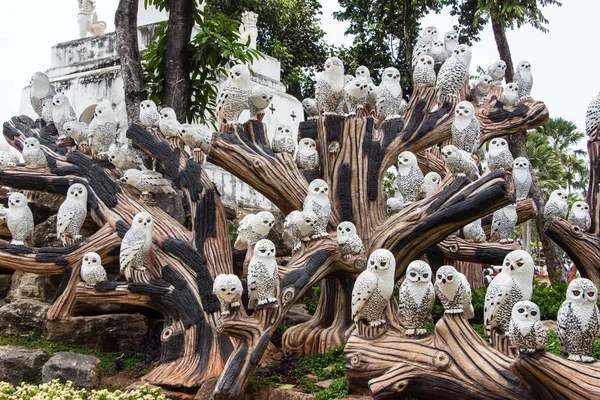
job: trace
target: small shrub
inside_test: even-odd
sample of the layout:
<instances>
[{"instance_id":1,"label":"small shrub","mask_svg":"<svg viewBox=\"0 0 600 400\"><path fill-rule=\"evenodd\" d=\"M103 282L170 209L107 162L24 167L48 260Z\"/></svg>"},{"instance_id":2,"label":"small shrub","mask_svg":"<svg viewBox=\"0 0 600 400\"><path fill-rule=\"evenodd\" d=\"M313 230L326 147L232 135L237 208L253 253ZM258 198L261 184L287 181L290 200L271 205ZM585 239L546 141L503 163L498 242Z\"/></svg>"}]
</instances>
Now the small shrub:
<instances>
[{"instance_id":1,"label":"small shrub","mask_svg":"<svg viewBox=\"0 0 600 400\"><path fill-rule=\"evenodd\" d=\"M133 390L125 391L117 390L113 391L106 389L88 391L84 389L78 389L70 382L63 384L56 380L50 382L38 385L28 384L24 383L17 387L15 387L5 382L0 382L0 399L5 400L31 400L54 399L85 400L168 400L170 399L163 395L160 389L149 389L146 385Z\"/></svg>"},{"instance_id":2,"label":"small shrub","mask_svg":"<svg viewBox=\"0 0 600 400\"><path fill-rule=\"evenodd\" d=\"M313 316L316 311L318 306L321 290L320 284L308 290L303 299L306 308L309 314Z\"/></svg>"},{"instance_id":3,"label":"small shrub","mask_svg":"<svg viewBox=\"0 0 600 400\"><path fill-rule=\"evenodd\" d=\"M566 293L568 285L567 283L556 283L551 286L546 283L535 283L532 294L531 301L538 305L540 312L540 316L541 320L556 320L558 311L560 307L566 298Z\"/></svg>"}]
</instances>

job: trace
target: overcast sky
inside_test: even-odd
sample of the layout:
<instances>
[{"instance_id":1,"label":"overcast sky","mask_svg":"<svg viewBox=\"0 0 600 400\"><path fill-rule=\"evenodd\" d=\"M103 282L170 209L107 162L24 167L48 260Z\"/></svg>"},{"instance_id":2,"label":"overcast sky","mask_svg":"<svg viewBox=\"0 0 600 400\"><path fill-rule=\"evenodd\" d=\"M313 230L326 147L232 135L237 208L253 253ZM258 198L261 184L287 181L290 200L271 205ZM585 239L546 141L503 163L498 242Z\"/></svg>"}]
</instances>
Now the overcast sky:
<instances>
[{"instance_id":1,"label":"overcast sky","mask_svg":"<svg viewBox=\"0 0 600 400\"><path fill-rule=\"evenodd\" d=\"M600 90L599 66L600 62L600 0L564 0L563 8L549 7L543 11L549 21L549 33L545 34L529 27L524 27L507 33L515 63L523 59L530 61L534 78L533 97L545 101L552 117L563 117L576 123L580 130L584 130L584 119L588 103ZM0 65L0 121L4 121L18 113L22 86L27 85L33 72L47 70L50 66L50 49L52 45L77 38L78 29L76 20L78 9L76 0L27 0L23 1L11 1L0 14L0 47L2 54ZM331 13L339 8L336 0L322 0L323 8L322 20L328 42L338 45L351 43L352 38L343 35L347 25L335 20ZM483 32L481 41L474 46L470 72L474 75L478 65L485 67L497 59L498 55L491 28ZM109 32L114 30L114 14L119 0L97 0L97 11L99 19L107 22ZM453 21L448 13L428 15L422 22L423 26L435 25L442 34L451 28Z\"/></svg>"}]
</instances>

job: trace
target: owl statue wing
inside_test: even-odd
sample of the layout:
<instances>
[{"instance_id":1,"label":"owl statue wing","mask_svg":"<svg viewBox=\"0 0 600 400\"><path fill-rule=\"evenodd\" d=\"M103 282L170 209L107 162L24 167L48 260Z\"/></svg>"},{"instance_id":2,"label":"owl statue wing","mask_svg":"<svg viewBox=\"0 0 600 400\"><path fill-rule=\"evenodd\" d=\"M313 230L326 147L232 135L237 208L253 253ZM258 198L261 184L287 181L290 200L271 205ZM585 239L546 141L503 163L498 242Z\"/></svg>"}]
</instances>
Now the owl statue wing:
<instances>
[{"instance_id":1,"label":"owl statue wing","mask_svg":"<svg viewBox=\"0 0 600 400\"><path fill-rule=\"evenodd\" d=\"M571 313L571 308L570 304L565 302L561 306L558 312L557 319L556 333L557 333L560 343L567 343L569 340L567 330L567 322L569 318L569 314Z\"/></svg>"},{"instance_id":2,"label":"owl statue wing","mask_svg":"<svg viewBox=\"0 0 600 400\"><path fill-rule=\"evenodd\" d=\"M377 286L377 278L374 273L362 273L357 279L354 286L352 296L352 318L354 319L356 315L360 312L370 297Z\"/></svg>"},{"instance_id":3,"label":"owl statue wing","mask_svg":"<svg viewBox=\"0 0 600 400\"><path fill-rule=\"evenodd\" d=\"M484 305L484 319L486 325L490 325L491 320L492 320L501 304L504 302L513 285L513 279L507 274L499 273L491 283L486 294Z\"/></svg>"},{"instance_id":4,"label":"owl statue wing","mask_svg":"<svg viewBox=\"0 0 600 400\"><path fill-rule=\"evenodd\" d=\"M57 215L57 233L60 237L65 233L67 228L72 222L75 215L75 211L72 206L70 211L62 210L59 209L59 213Z\"/></svg>"},{"instance_id":5,"label":"owl statue wing","mask_svg":"<svg viewBox=\"0 0 600 400\"><path fill-rule=\"evenodd\" d=\"M545 348L547 343L547 333L541 321L536 321L533 328L535 332L536 337L536 341L539 348Z\"/></svg>"},{"instance_id":6,"label":"owl statue wing","mask_svg":"<svg viewBox=\"0 0 600 400\"><path fill-rule=\"evenodd\" d=\"M138 253L143 247L146 241L146 236L144 232L138 229L128 231L123 239L122 245L121 245L119 258L120 268L121 272L126 268L130 266L131 263Z\"/></svg>"},{"instance_id":7,"label":"owl statue wing","mask_svg":"<svg viewBox=\"0 0 600 400\"><path fill-rule=\"evenodd\" d=\"M404 308L405 308L406 304L405 305L405 300L410 294L409 288L407 284L406 285L407 281L406 276L404 281L400 287L398 299L398 309L400 310Z\"/></svg>"},{"instance_id":8,"label":"owl statue wing","mask_svg":"<svg viewBox=\"0 0 600 400\"><path fill-rule=\"evenodd\" d=\"M461 273L461 278L464 294L465 292L465 298L463 307L463 311L468 320L474 317L474 309L472 303L472 295L471 288L466 277Z\"/></svg>"},{"instance_id":9,"label":"owl statue wing","mask_svg":"<svg viewBox=\"0 0 600 400\"><path fill-rule=\"evenodd\" d=\"M598 322L598 330L596 334L597 337L600 336L600 311L597 305L595 308L595 310L596 318Z\"/></svg>"}]
</instances>

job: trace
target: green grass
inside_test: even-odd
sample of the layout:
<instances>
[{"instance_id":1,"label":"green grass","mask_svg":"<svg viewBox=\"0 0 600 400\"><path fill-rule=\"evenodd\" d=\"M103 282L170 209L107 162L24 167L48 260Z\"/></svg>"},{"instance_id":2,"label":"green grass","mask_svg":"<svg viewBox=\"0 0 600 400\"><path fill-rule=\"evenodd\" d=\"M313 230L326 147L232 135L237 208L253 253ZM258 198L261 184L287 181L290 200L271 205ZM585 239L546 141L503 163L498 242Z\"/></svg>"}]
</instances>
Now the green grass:
<instances>
[{"instance_id":1,"label":"green grass","mask_svg":"<svg viewBox=\"0 0 600 400\"><path fill-rule=\"evenodd\" d=\"M39 349L43 351L50 357L59 352L71 352L79 354L90 355L97 357L100 361L98 368L99 372L104 376L110 376L116 374L115 359L122 356L124 354L116 352L108 353L99 352L79 347L56 342L48 341L40 332L33 332L27 335L20 335L12 332L0 331L0 345L22 346L28 348ZM126 355L122 359L123 370L134 371L139 376L145 375L151 368L139 370L137 366L143 362L143 358L139 355L127 357Z\"/></svg>"}]
</instances>

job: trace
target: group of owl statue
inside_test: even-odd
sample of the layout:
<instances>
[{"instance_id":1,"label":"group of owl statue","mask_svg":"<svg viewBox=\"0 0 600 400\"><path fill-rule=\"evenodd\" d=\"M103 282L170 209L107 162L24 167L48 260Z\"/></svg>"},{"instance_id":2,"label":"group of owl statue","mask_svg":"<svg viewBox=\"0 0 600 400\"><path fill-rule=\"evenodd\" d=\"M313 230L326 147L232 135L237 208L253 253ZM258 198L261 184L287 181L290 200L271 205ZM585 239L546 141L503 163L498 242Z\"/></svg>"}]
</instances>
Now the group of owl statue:
<instances>
[{"instance_id":1,"label":"group of owl statue","mask_svg":"<svg viewBox=\"0 0 600 400\"><path fill-rule=\"evenodd\" d=\"M238 250L245 250L253 248L252 257L248 265L247 282L249 300L248 309L259 308L277 303L277 295L278 281L276 255L274 243L266 238L275 222L273 214L267 211L262 211L255 214L248 214L240 221L237 231L237 237L233 247ZM290 237L293 243L293 253L297 252L302 246L302 242L321 239L329 237L327 227L331 214L331 205L329 197L329 188L326 182L320 179L315 179L308 185L308 192L303 205L303 210L296 210L292 212L285 218L284 227L284 234ZM221 274L215 278L213 291L221 301L221 316L228 316L233 309L239 308L242 291L242 285L238 277L234 275ZM339 224L337 230L337 242L343 257L348 258L365 253L365 249L354 224L345 220Z\"/></svg>"},{"instance_id":2,"label":"group of owl statue","mask_svg":"<svg viewBox=\"0 0 600 400\"><path fill-rule=\"evenodd\" d=\"M532 293L534 268L533 258L524 250L515 250L505 257L501 271L491 282L486 294L484 306L484 320L488 334L495 328L508 335L512 346L520 352L530 353L546 349L547 335L541 320L539 307L530 301ZM405 336L426 335L426 324L431 321L431 316L436 294L447 313L464 313L467 319L474 317L474 311L471 301L471 289L466 277L451 266L442 266L436 272L435 283L432 283L432 270L425 261L417 260L409 264L399 292L398 309L400 319L405 323ZM556 329L564 353L568 354L570 360L585 362L595 361L590 355L596 335L600 334L600 313L597 306L598 289L589 279L577 278L570 283L567 290L567 298L559 309ZM383 308L372 305L369 309L371 316L361 318L371 323L380 324L383 320L383 311L391 296L391 292L386 298L379 300ZM377 287L378 271L371 259L368 265L372 288ZM371 289L364 289L364 285L354 291L359 296ZM380 275L379 286L386 277ZM353 294L353 308L356 301ZM362 297L357 300L368 301Z\"/></svg>"}]
</instances>

